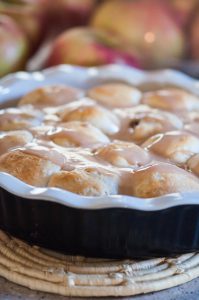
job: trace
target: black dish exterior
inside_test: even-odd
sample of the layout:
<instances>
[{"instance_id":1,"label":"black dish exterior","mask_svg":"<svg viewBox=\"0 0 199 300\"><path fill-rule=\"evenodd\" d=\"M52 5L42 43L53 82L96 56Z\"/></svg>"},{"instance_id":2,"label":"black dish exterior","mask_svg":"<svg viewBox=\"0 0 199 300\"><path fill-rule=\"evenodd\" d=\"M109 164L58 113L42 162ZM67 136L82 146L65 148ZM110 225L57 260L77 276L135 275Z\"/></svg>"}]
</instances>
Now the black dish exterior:
<instances>
[{"instance_id":1,"label":"black dish exterior","mask_svg":"<svg viewBox=\"0 0 199 300\"><path fill-rule=\"evenodd\" d=\"M140 211L132 209L122 208L114 208L90 210L73 208L49 201L27 199L16 196L1 188L0 191L0 228L15 236L24 240L32 244L74 255L83 255L93 257L120 258L139 258L165 256L169 256L199 250L199 205L184 205L156 211Z\"/></svg>"}]
</instances>

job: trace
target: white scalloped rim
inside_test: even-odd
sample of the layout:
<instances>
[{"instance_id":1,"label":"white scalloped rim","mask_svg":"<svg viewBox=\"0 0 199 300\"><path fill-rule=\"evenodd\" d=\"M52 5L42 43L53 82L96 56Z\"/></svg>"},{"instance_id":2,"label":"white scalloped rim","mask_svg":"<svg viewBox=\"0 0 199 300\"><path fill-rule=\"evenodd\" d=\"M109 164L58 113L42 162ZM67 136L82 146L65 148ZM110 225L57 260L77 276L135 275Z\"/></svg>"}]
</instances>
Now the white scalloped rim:
<instances>
[{"instance_id":1,"label":"white scalloped rim","mask_svg":"<svg viewBox=\"0 0 199 300\"><path fill-rule=\"evenodd\" d=\"M199 82L180 72L171 70L166 70L150 72L142 71L125 66L116 65L112 65L101 67L86 68L67 65L61 65L56 67L50 68L40 72L26 73L28 72L19 72L7 76L0 80L0 105L7 103L11 100L19 98L28 92L38 87L48 84L53 84L60 83L82 88L87 88L102 81L111 80L122 80L134 85L139 85L151 82L161 84L172 84L186 89L198 95L199 95ZM115 196L91 197L85 197L59 189L53 188L39 188L31 186L6 173L0 172L0 186L9 192L23 198L49 201L76 208L87 209L92 209L115 208L117 207L147 211L153 211L160 210L176 206L191 204L195 205L199 204L199 192L185 193L177 193L150 199L143 199L130 196L125 196L119 195Z\"/></svg>"}]
</instances>

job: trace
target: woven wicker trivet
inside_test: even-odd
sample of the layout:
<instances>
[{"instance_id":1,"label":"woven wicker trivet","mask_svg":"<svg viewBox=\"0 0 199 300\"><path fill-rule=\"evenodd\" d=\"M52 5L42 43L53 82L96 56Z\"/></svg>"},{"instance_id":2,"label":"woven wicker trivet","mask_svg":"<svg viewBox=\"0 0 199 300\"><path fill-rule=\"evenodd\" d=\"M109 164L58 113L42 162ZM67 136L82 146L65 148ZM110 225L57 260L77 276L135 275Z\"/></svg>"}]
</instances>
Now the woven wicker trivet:
<instances>
[{"instance_id":1,"label":"woven wicker trivet","mask_svg":"<svg viewBox=\"0 0 199 300\"><path fill-rule=\"evenodd\" d=\"M157 291L176 286L189 281L199 276L199 254L193 253L182 255L176 258L169 259L167 258L159 258L142 261L93 259L56 254L36 247L32 247L17 239L10 237L0 230L0 275L10 281L34 290L58 294L68 296L91 297L98 296L127 296Z\"/></svg>"}]
</instances>

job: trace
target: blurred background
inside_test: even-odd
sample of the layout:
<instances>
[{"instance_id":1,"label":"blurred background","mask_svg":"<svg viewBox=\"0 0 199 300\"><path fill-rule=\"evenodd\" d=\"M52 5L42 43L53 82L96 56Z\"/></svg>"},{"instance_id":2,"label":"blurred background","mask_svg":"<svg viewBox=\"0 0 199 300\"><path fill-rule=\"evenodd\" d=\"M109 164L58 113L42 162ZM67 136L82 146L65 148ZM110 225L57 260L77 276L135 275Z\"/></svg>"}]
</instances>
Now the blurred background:
<instances>
[{"instance_id":1,"label":"blurred background","mask_svg":"<svg viewBox=\"0 0 199 300\"><path fill-rule=\"evenodd\" d=\"M97 0L0 0L0 76L19 70L28 70L33 71L60 64L71 64L85 66L95 66L113 63L125 64L142 69L151 69L174 68L199 78L199 0Z\"/></svg>"}]
</instances>

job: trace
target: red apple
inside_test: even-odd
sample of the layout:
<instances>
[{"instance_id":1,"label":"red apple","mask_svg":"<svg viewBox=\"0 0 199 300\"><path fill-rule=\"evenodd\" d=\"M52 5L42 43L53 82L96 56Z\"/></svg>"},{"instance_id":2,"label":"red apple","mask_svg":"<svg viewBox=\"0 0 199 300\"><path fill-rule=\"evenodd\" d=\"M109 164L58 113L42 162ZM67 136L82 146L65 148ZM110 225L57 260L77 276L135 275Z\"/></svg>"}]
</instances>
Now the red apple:
<instances>
[{"instance_id":1,"label":"red apple","mask_svg":"<svg viewBox=\"0 0 199 300\"><path fill-rule=\"evenodd\" d=\"M139 52L143 59L145 67L164 67L173 60L178 59L183 57L185 46L183 33L173 19L170 11L164 1L152 0L115 0L113 1L106 1L102 3L96 11L92 19L91 24L93 27L102 29L118 35L121 40L121 48L125 39L127 45L129 43L129 50L131 53L131 47Z\"/></svg>"},{"instance_id":2,"label":"red apple","mask_svg":"<svg viewBox=\"0 0 199 300\"><path fill-rule=\"evenodd\" d=\"M170 4L171 8L173 11L175 20L179 23L178 24L184 27L188 26L191 18L195 8L197 6L198 2L198 0L169 0L168 4Z\"/></svg>"},{"instance_id":3,"label":"red apple","mask_svg":"<svg viewBox=\"0 0 199 300\"><path fill-rule=\"evenodd\" d=\"M70 19L70 23L77 26L80 25L84 25L87 23L89 16L90 18L91 13L93 10L96 3L96 0L61 0L63 6L65 6L65 8L68 13L67 15Z\"/></svg>"},{"instance_id":4,"label":"red apple","mask_svg":"<svg viewBox=\"0 0 199 300\"><path fill-rule=\"evenodd\" d=\"M26 38L24 34L16 23L10 18L6 16L2 15L0 15L0 76L2 76L10 72L12 72L22 68L26 60L28 52L28 44Z\"/></svg>"},{"instance_id":5,"label":"red apple","mask_svg":"<svg viewBox=\"0 0 199 300\"><path fill-rule=\"evenodd\" d=\"M0 13L5 14L13 18L20 26L27 36L32 46L33 50L38 44L41 38L44 33L45 23L45 19L46 17L44 7L45 1L43 0L38 0L34 1L30 0L16 0L14 1L0 1Z\"/></svg>"},{"instance_id":6,"label":"red apple","mask_svg":"<svg viewBox=\"0 0 199 300\"><path fill-rule=\"evenodd\" d=\"M190 35L189 33L190 41L190 50L192 58L197 59L199 60L199 12L198 10L193 20L193 22L190 29Z\"/></svg>"},{"instance_id":7,"label":"red apple","mask_svg":"<svg viewBox=\"0 0 199 300\"><path fill-rule=\"evenodd\" d=\"M96 0L58 0L54 1L49 1L48 6L48 8L50 12L51 18L51 22L53 22L57 26L63 30L64 29L74 26L79 26L86 25L95 6Z\"/></svg>"},{"instance_id":8,"label":"red apple","mask_svg":"<svg viewBox=\"0 0 199 300\"><path fill-rule=\"evenodd\" d=\"M92 66L105 64L117 62L123 63L127 63L131 65L139 66L138 59L135 54L136 53L130 55L124 52L117 50L117 46L118 42L113 36L100 30L83 27L68 30L63 33L54 41L50 55L47 64L49 66L60 64L72 64L84 66Z\"/></svg>"}]
</instances>

